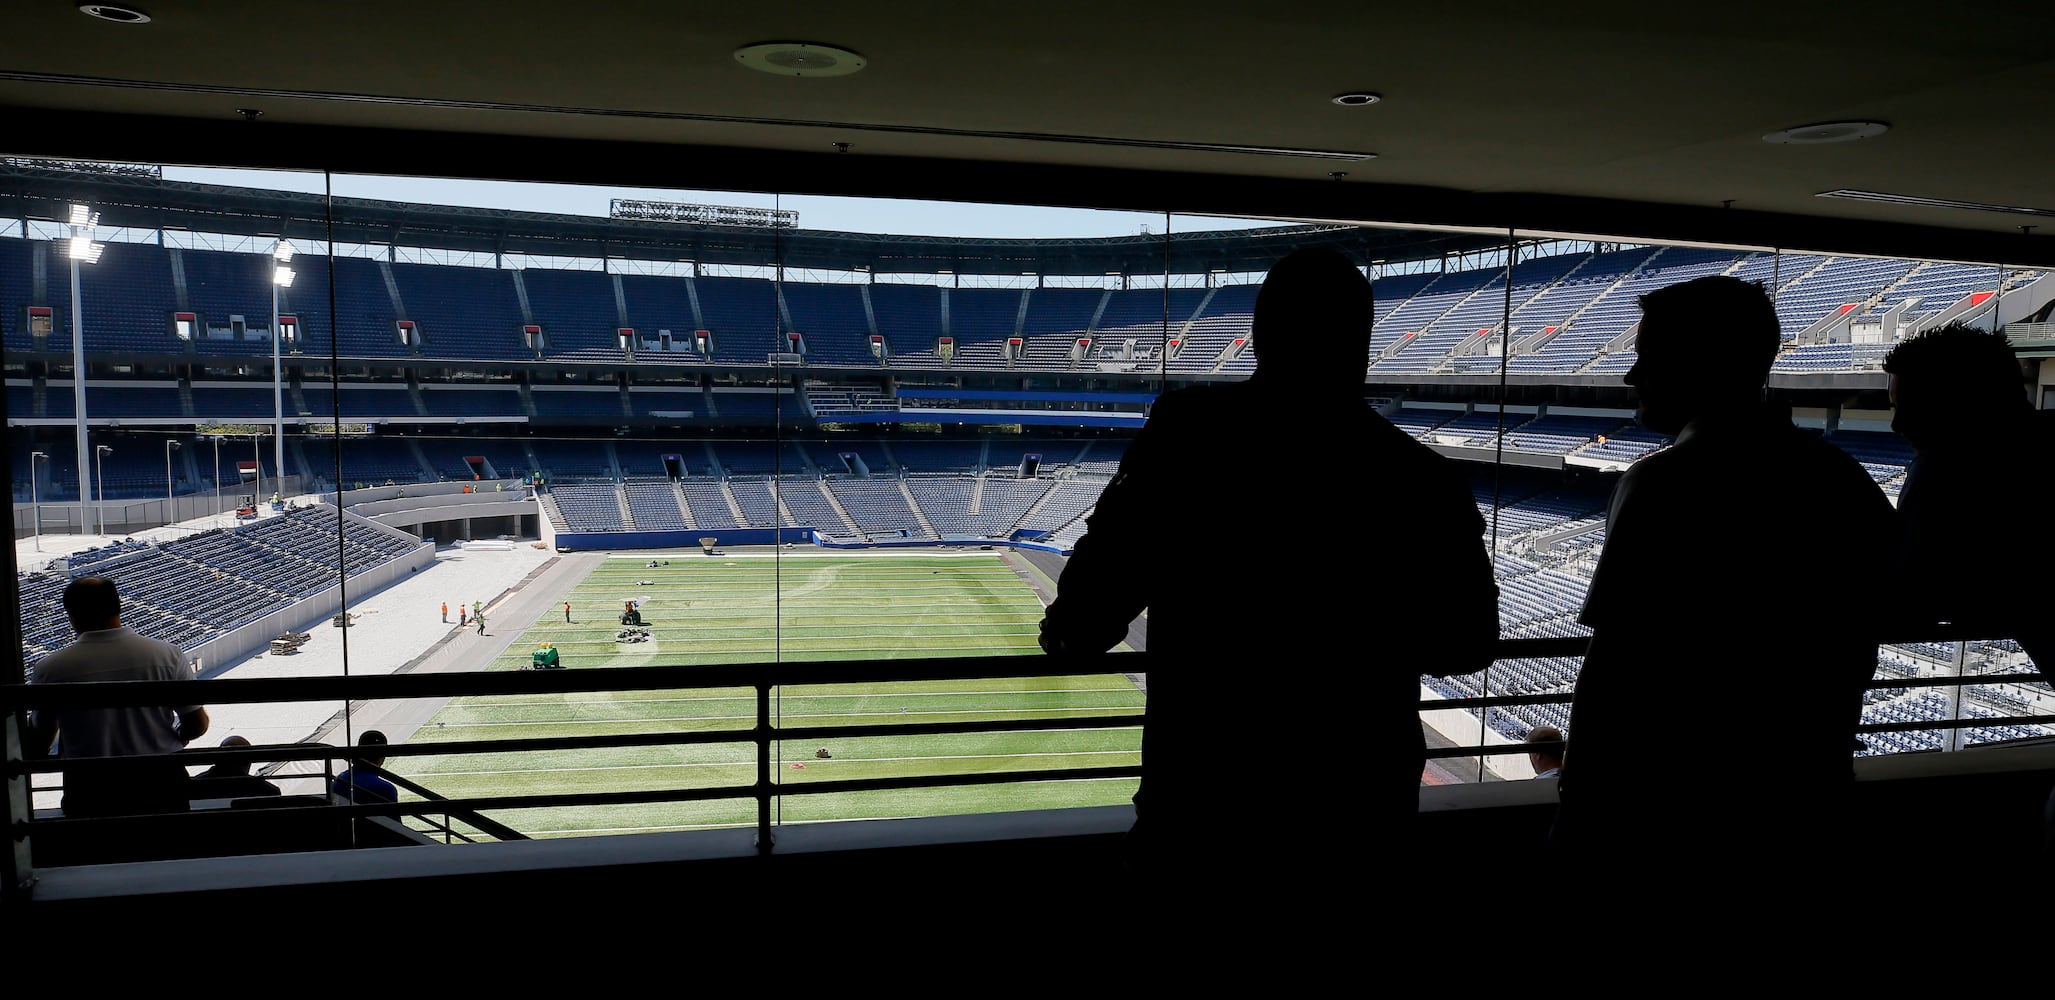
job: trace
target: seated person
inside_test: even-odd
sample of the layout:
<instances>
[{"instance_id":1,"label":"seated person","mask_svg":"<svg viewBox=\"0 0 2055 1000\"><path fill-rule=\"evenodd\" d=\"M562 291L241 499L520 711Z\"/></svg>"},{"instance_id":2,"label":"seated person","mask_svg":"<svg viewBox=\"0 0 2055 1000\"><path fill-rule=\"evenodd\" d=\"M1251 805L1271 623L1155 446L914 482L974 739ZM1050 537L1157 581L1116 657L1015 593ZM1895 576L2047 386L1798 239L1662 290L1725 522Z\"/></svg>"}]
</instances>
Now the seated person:
<instances>
[{"instance_id":1,"label":"seated person","mask_svg":"<svg viewBox=\"0 0 2055 1000\"><path fill-rule=\"evenodd\" d=\"M222 762L191 778L189 798L194 800L207 799L229 799L260 796L278 796L282 791L273 783L250 774L250 761ZM246 748L252 745L248 739L238 735L230 735L219 744L223 748Z\"/></svg>"},{"instance_id":2,"label":"seated person","mask_svg":"<svg viewBox=\"0 0 2055 1000\"><path fill-rule=\"evenodd\" d=\"M333 780L330 791L336 798L350 802L397 802L397 788L389 781L368 769L383 766L385 758L382 754L378 756L362 756L356 759L356 765L341 772ZM381 731L368 730L360 737L359 748L388 746L388 739Z\"/></svg>"},{"instance_id":3,"label":"seated person","mask_svg":"<svg viewBox=\"0 0 2055 1000\"><path fill-rule=\"evenodd\" d=\"M1565 735L1556 726L1540 725L1531 729L1525 739L1527 744L1549 744L1529 752L1528 756L1536 778L1559 777L1563 754L1562 743Z\"/></svg>"}]
</instances>

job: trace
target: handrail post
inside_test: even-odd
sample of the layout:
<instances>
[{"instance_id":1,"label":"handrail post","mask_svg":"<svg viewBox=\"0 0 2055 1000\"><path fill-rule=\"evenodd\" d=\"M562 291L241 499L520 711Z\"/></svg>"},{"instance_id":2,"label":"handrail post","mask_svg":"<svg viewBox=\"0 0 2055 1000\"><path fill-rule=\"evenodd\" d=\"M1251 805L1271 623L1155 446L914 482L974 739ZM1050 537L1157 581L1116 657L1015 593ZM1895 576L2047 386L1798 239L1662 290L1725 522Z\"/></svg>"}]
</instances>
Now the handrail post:
<instances>
[{"instance_id":1,"label":"handrail post","mask_svg":"<svg viewBox=\"0 0 2055 1000\"><path fill-rule=\"evenodd\" d=\"M757 816L756 848L759 856L768 856L773 850L773 831L771 821L770 693L771 685L759 683L756 687L756 716L755 734L757 771L756 782Z\"/></svg>"},{"instance_id":2,"label":"handrail post","mask_svg":"<svg viewBox=\"0 0 2055 1000\"><path fill-rule=\"evenodd\" d=\"M9 846L4 874L4 884L0 884L0 898L13 901L26 896L34 880L28 822L32 815L29 774L15 772L15 766L23 762L24 758L20 727L26 713L10 712L4 717L4 761L9 771L6 777L5 811L0 820L4 820Z\"/></svg>"}]
</instances>

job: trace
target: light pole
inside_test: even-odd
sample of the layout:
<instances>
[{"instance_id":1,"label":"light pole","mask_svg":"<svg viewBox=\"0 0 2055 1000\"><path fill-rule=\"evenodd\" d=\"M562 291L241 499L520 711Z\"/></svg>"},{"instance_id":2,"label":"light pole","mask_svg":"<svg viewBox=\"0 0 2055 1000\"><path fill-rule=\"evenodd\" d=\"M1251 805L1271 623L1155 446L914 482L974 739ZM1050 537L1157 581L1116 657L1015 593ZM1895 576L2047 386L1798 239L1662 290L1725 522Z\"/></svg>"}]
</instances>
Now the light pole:
<instances>
[{"instance_id":1,"label":"light pole","mask_svg":"<svg viewBox=\"0 0 2055 1000\"><path fill-rule=\"evenodd\" d=\"M167 518L170 516L170 504L173 498L173 477L171 463L171 454L182 446L174 439L167 439L166 444L167 494Z\"/></svg>"},{"instance_id":2,"label":"light pole","mask_svg":"<svg viewBox=\"0 0 2055 1000\"><path fill-rule=\"evenodd\" d=\"M261 463L260 434L252 433L253 458L255 481L255 487L253 497L261 500L262 474Z\"/></svg>"},{"instance_id":3,"label":"light pole","mask_svg":"<svg viewBox=\"0 0 2055 1000\"><path fill-rule=\"evenodd\" d=\"M98 215L85 205L72 204L69 216L70 239L66 243L65 254L70 260L74 398L77 457L79 465L80 533L84 532L87 489L86 475L89 469L88 418L86 396L86 367L81 318L80 263L96 263L104 248L91 239Z\"/></svg>"},{"instance_id":4,"label":"light pole","mask_svg":"<svg viewBox=\"0 0 2055 1000\"><path fill-rule=\"evenodd\" d=\"M288 265L296 250L289 241L281 238L275 242L273 253L274 261L272 284L271 332L273 343L275 466L281 481L285 464L283 453L283 421L281 343L278 302L279 289L290 287L294 278L294 272Z\"/></svg>"},{"instance_id":5,"label":"light pole","mask_svg":"<svg viewBox=\"0 0 2055 1000\"><path fill-rule=\"evenodd\" d=\"M98 517L99 534L105 536L104 503L104 456L112 452L111 446L103 445L96 446L95 457L95 477L97 498L95 506Z\"/></svg>"},{"instance_id":6,"label":"light pole","mask_svg":"<svg viewBox=\"0 0 2055 1000\"><path fill-rule=\"evenodd\" d=\"M214 490L217 506L220 495L220 447L222 440L222 435L210 435L214 448L214 474L213 478Z\"/></svg>"},{"instance_id":7,"label":"light pole","mask_svg":"<svg viewBox=\"0 0 2055 1000\"><path fill-rule=\"evenodd\" d=\"M37 461L48 460L48 455L43 451L31 451L31 477L32 511L35 551L40 552L40 509L37 485L39 467Z\"/></svg>"}]
</instances>

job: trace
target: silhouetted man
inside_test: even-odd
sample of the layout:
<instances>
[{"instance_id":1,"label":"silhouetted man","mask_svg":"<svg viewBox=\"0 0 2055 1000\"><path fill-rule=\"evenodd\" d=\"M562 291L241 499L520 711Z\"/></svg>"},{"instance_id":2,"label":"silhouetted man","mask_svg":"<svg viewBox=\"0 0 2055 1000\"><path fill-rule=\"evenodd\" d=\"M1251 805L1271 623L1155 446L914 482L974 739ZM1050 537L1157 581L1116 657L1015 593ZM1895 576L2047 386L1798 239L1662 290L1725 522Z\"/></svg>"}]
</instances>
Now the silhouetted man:
<instances>
[{"instance_id":1,"label":"silhouetted man","mask_svg":"<svg viewBox=\"0 0 2055 1000\"><path fill-rule=\"evenodd\" d=\"M1894 409L1893 428L1916 450L1897 504L1902 534L1895 585L1904 602L1904 629L1947 622L1973 629L1982 638L2014 637L2045 675L2055 679L2055 601L2050 601L2037 550L2019 528L2055 491L2055 436L2027 397L2019 362L2005 336L1961 324L1951 324L1914 336L1894 348L1884 359Z\"/></svg>"},{"instance_id":2,"label":"silhouetted man","mask_svg":"<svg viewBox=\"0 0 2055 1000\"><path fill-rule=\"evenodd\" d=\"M244 760L216 764L192 778L189 795L193 799L226 799L281 795L280 789L270 781L251 775L251 762ZM248 739L239 735L230 735L220 743L222 749L248 748L252 745Z\"/></svg>"},{"instance_id":3,"label":"silhouetted man","mask_svg":"<svg viewBox=\"0 0 2055 1000\"><path fill-rule=\"evenodd\" d=\"M1612 495L1604 547L1580 619L1595 631L1575 690L1556 841L1571 858L1594 864L1746 874L1802 865L1826 856L1852 784L1852 748L1865 685L1875 670L1875 590L1887 564L1892 508L1858 462L1820 437L1794 427L1786 409L1764 402L1764 384L1780 346L1779 322L1761 285L1711 276L1644 294L1635 362L1625 380L1639 392L1639 421L1676 442L1630 466ZM1682 755L1659 744L1695 733L1718 732L1722 766L1716 775L1681 765Z\"/></svg>"},{"instance_id":4,"label":"silhouetted man","mask_svg":"<svg viewBox=\"0 0 2055 1000\"><path fill-rule=\"evenodd\" d=\"M359 737L359 748L365 755L353 760L353 766L336 775L331 786L331 792L336 798L349 802L396 802L398 795L396 785L371 770L382 766L386 758L382 751L376 756L368 755L390 744L386 735L377 730L367 730Z\"/></svg>"},{"instance_id":5,"label":"silhouetted man","mask_svg":"<svg viewBox=\"0 0 2055 1000\"><path fill-rule=\"evenodd\" d=\"M182 651L171 643L139 635L122 625L120 596L113 580L102 577L77 577L67 586L61 598L78 641L37 661L31 683L192 680L195 674ZM211 720L202 705L171 707L89 708L38 711L33 715L29 740L32 752L47 753L54 739L63 758L173 754L206 732ZM93 816L180 811L187 809L187 772L177 761L168 758L116 771L66 771L63 809L67 816Z\"/></svg>"},{"instance_id":6,"label":"silhouetted man","mask_svg":"<svg viewBox=\"0 0 2055 1000\"><path fill-rule=\"evenodd\" d=\"M1371 285L1347 259L1330 250L1301 250L1275 265L1259 291L1252 324L1258 367L1246 383L1185 388L1162 396L1099 499L1042 622L1042 647L1053 654L1100 653L1120 643L1135 616L1147 608L1150 672L1136 841L1149 868L1196 863L1218 873L1231 863L1325 865L1326 853L1309 845L1313 830L1345 825L1403 845L1417 809L1424 750L1418 714L1419 676L1471 673L1489 664L1497 631L1496 587L1482 540L1483 524L1461 471L1370 409L1363 396L1372 313Z\"/></svg>"},{"instance_id":7,"label":"silhouetted man","mask_svg":"<svg viewBox=\"0 0 2055 1000\"><path fill-rule=\"evenodd\" d=\"M1532 728L1527 735L1524 742L1537 747L1528 754L1535 778L1559 777L1563 755L1563 733L1554 726L1543 725Z\"/></svg>"}]
</instances>

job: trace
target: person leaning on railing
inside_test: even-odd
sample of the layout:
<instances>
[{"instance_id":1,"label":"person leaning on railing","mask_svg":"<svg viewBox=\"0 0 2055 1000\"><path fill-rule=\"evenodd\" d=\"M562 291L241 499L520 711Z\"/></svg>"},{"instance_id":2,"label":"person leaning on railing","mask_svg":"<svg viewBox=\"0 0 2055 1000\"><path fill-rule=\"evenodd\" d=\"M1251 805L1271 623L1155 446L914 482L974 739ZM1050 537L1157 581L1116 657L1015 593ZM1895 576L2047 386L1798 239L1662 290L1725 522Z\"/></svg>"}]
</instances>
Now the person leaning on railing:
<instances>
[{"instance_id":1,"label":"person leaning on railing","mask_svg":"<svg viewBox=\"0 0 2055 1000\"><path fill-rule=\"evenodd\" d=\"M1135 798L1137 859L1159 872L1201 862L1217 873L1320 862L1319 852L1236 849L1228 845L1302 833L1344 817L1401 851L1416 817L1425 750L1418 710L1420 674L1469 674L1490 664L1498 631L1496 592L1479 512L1460 468L1393 425L1365 403L1364 390L1373 299L1370 283L1350 260L1329 249L1294 252L1271 269L1256 299L1252 332L1259 364L1246 382L1180 389L1160 398L1099 499L1041 623L1041 646L1054 655L1098 654L1122 643L1135 616L1147 609L1148 676L1143 787ZM1331 523L1308 523L1304 478L1335 467L1351 469L1362 485ZM1360 524L1386 527L1373 555L1337 541Z\"/></svg>"}]
</instances>

